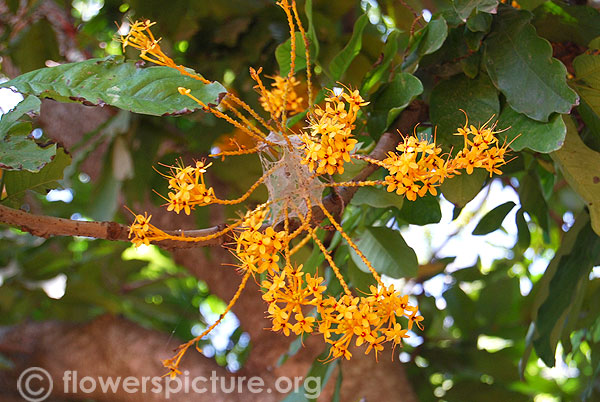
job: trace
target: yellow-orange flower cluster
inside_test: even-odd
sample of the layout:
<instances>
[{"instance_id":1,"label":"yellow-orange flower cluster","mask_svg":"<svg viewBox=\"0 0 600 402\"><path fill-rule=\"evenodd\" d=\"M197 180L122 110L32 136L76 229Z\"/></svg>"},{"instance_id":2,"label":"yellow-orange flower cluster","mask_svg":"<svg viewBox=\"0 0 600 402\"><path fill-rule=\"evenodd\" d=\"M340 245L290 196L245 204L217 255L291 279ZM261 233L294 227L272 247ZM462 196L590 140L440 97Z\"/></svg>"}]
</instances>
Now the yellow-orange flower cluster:
<instances>
[{"instance_id":1,"label":"yellow-orange flower cluster","mask_svg":"<svg viewBox=\"0 0 600 402\"><path fill-rule=\"evenodd\" d=\"M274 119L278 119L282 116L284 109L291 115L304 111L306 102L304 98L298 95L296 89L301 83L294 77L289 78L278 76L274 76L271 90L264 91L259 100L264 110L269 113ZM258 85L256 88L261 89ZM285 100L285 109L284 106L284 98Z\"/></svg>"},{"instance_id":2,"label":"yellow-orange flower cluster","mask_svg":"<svg viewBox=\"0 0 600 402\"><path fill-rule=\"evenodd\" d=\"M468 174L472 173L474 168L483 168L489 172L491 177L493 173L501 174L499 167L506 164L505 155L509 144L505 143L501 147L496 136L498 132L494 131L495 125L488 127L487 123L478 128L472 125L468 125L468 119L464 126L458 129L456 134L464 137L464 148L460 150L454 159L454 169L465 169Z\"/></svg>"},{"instance_id":3,"label":"yellow-orange flower cluster","mask_svg":"<svg viewBox=\"0 0 600 402\"><path fill-rule=\"evenodd\" d=\"M338 299L323 294L326 289L324 278L318 275L302 272L302 264L296 268L288 265L279 273L271 274L269 279L263 281L262 286L265 290L263 299L269 303L268 312L273 324L271 330L283 332L287 337L292 333L299 335L316 331L323 335L324 341L331 345L330 358L343 357L350 360L352 354L349 350L354 339L356 346L367 345L365 355L374 350L376 356L383 348L385 343L391 342L394 348L402 343L402 339L408 337L407 332L416 323L419 327L423 317L417 314L417 308L408 304L408 296L402 296L391 286L380 285L379 287L371 286L370 291L367 295L360 297L349 294L345 294ZM408 320L406 326L402 326L398 319L404 315Z\"/></svg>"},{"instance_id":4,"label":"yellow-orange flower cluster","mask_svg":"<svg viewBox=\"0 0 600 402\"><path fill-rule=\"evenodd\" d=\"M464 126L458 129L456 135L464 136L464 147L453 158L448 154L444 160L441 155L441 148L426 139L419 139L416 135L405 137L395 150L399 152L389 152L387 158L377 164L386 168L389 172L384 181L388 192L395 192L399 195L403 194L410 200L415 201L417 196L422 197L429 193L437 195L436 187L442 184L446 178L450 178L464 170L468 174L472 174L475 168L483 168L489 172L491 177L492 173L501 174L499 167L506 164L505 155L509 144L499 145L494 126L487 128L487 123L478 128L468 124L468 119Z\"/></svg>"},{"instance_id":5,"label":"yellow-orange flower cluster","mask_svg":"<svg viewBox=\"0 0 600 402\"><path fill-rule=\"evenodd\" d=\"M279 271L278 261L280 259L278 254L282 249L287 239L284 231L276 231L270 226L265 229L262 227L269 209L264 208L258 210L252 211L247 214L242 225L244 229L237 237L236 241L237 245L235 254L241 263L240 268L245 271L247 270L253 273L260 274L266 271L271 273Z\"/></svg>"},{"instance_id":6,"label":"yellow-orange flower cluster","mask_svg":"<svg viewBox=\"0 0 600 402\"><path fill-rule=\"evenodd\" d=\"M414 201L418 196L422 197L429 192L433 195L437 195L436 186L440 185L449 174L448 169L448 162L440 157L441 149L433 143L429 143L426 139L420 140L415 136L408 136L395 148L402 153L389 152L387 158L382 161L382 165L390 172L385 178L388 192L395 192L400 195L404 194L409 200Z\"/></svg>"},{"instance_id":7,"label":"yellow-orange flower cluster","mask_svg":"<svg viewBox=\"0 0 600 402\"><path fill-rule=\"evenodd\" d=\"M304 134L302 138L306 153L302 163L307 164L310 170L320 174L344 173L344 163L350 161L350 153L358 142L352 136L352 131L355 127L354 124L360 107L368 104L362 98L357 90L348 93L344 90L338 95L333 94L325 100L325 109L317 108L310 119L309 134Z\"/></svg>"},{"instance_id":8,"label":"yellow-orange flower cluster","mask_svg":"<svg viewBox=\"0 0 600 402\"><path fill-rule=\"evenodd\" d=\"M170 175L164 175L169 181L169 189L174 191L168 192L168 211L173 211L178 214L182 210L188 215L197 206L209 205L216 200L213 188L206 186L204 179L204 173L206 173L206 169L212 165L212 163L205 164L203 161L197 161L195 166L183 166L183 164L176 166L168 166L171 170Z\"/></svg>"}]
</instances>

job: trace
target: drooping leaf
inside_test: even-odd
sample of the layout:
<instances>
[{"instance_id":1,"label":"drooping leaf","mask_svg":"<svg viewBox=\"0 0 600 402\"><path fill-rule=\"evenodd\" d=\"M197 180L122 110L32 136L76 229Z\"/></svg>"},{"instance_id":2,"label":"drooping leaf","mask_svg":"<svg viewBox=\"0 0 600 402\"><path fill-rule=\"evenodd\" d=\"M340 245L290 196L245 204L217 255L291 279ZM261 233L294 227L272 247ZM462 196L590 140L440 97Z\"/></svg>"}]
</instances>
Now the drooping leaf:
<instances>
[{"instance_id":1,"label":"drooping leaf","mask_svg":"<svg viewBox=\"0 0 600 402\"><path fill-rule=\"evenodd\" d=\"M487 213L479 222L471 234L476 235L484 235L492 232L500 228L503 221L510 211L514 208L516 204L512 201L509 201L496 207Z\"/></svg>"},{"instance_id":2,"label":"drooping leaf","mask_svg":"<svg viewBox=\"0 0 600 402\"><path fill-rule=\"evenodd\" d=\"M362 46L362 34L369 21L368 16L364 13L356 20L351 38L344 48L334 57L329 66L331 78L335 81L340 80L350 65L352 61L359 53Z\"/></svg>"},{"instance_id":3,"label":"drooping leaf","mask_svg":"<svg viewBox=\"0 0 600 402\"><path fill-rule=\"evenodd\" d=\"M463 142L462 137L454 136L458 128L464 126L466 118L461 109L467 114L470 124L477 126L482 125L495 115L499 114L500 106L497 91L486 74L481 74L475 79L471 79L461 74L441 82L433 89L430 99L430 115L432 122L437 128L437 136L442 139L439 143L455 146L462 150Z\"/></svg>"},{"instance_id":4,"label":"drooping leaf","mask_svg":"<svg viewBox=\"0 0 600 402\"><path fill-rule=\"evenodd\" d=\"M547 123L541 122L531 119L525 115L517 112L507 104L499 117L498 124L498 130L508 129L497 136L501 139L504 138L506 141L511 143L510 147L516 151L520 151L526 147L536 152L547 153L558 150L563 144L566 133L566 127L560 114L553 114Z\"/></svg>"},{"instance_id":5,"label":"drooping leaf","mask_svg":"<svg viewBox=\"0 0 600 402\"><path fill-rule=\"evenodd\" d=\"M469 202L479 193L484 184L488 174L484 169L475 169L471 175L469 175L465 172L461 174L445 180L440 189L445 198L461 209L463 207Z\"/></svg>"},{"instance_id":6,"label":"drooping leaf","mask_svg":"<svg viewBox=\"0 0 600 402\"><path fill-rule=\"evenodd\" d=\"M578 104L577 94L566 85L566 69L562 63L552 57L552 48L548 41L539 37L530 21L532 17L531 13L517 10L511 7L501 7L497 22L485 42L484 62L489 75L496 86L506 97L508 102L515 111L522 113L535 120L546 122L552 113L568 113L574 105Z\"/></svg>"},{"instance_id":7,"label":"drooping leaf","mask_svg":"<svg viewBox=\"0 0 600 402\"><path fill-rule=\"evenodd\" d=\"M586 213L584 212L576 219L576 223L567 233L560 247L545 273L541 283L544 289L538 293L536 299L542 302L537 311L537 316L535 320L535 334L533 342L536 352L548 367L554 366L556 346L562 332L564 323L568 319L575 319L575 317L569 317L577 292L583 292L588 280L588 275L600 256L600 237L594 233Z\"/></svg>"},{"instance_id":8,"label":"drooping leaf","mask_svg":"<svg viewBox=\"0 0 600 402\"><path fill-rule=\"evenodd\" d=\"M28 96L12 110L5 114L0 118L0 168L7 170L26 170L32 172L37 172L45 165L50 162L52 158L56 153L56 145L54 144L44 147L40 147L30 135L32 128L30 121L21 121L21 117L27 113L33 112L39 113L41 103L39 99L33 96Z\"/></svg>"},{"instance_id":9,"label":"drooping leaf","mask_svg":"<svg viewBox=\"0 0 600 402\"><path fill-rule=\"evenodd\" d=\"M517 243L518 247L522 250L526 250L529 246L531 242L531 235L526 219L525 221L524 212L522 208L517 211L516 218L516 224L518 231L518 238Z\"/></svg>"},{"instance_id":10,"label":"drooping leaf","mask_svg":"<svg viewBox=\"0 0 600 402\"><path fill-rule=\"evenodd\" d=\"M535 173L531 171L520 179L519 190L519 196L523 210L536 219L541 228L547 233L548 233L550 225L550 218L548 209L548 205L543 195L539 179Z\"/></svg>"},{"instance_id":11,"label":"drooping leaf","mask_svg":"<svg viewBox=\"0 0 600 402\"><path fill-rule=\"evenodd\" d=\"M600 153L589 148L583 143L571 118L568 115L565 119L567 130L567 135L563 147L557 151L552 153L551 156L560 166L564 176L567 181L573 188L586 202L590 211L591 224L596 233L600 235Z\"/></svg>"},{"instance_id":12,"label":"drooping leaf","mask_svg":"<svg viewBox=\"0 0 600 402\"><path fill-rule=\"evenodd\" d=\"M62 148L58 148L56 153L51 162L47 164L38 172L34 173L26 171L8 171L4 173L5 175L4 181L7 195L2 201L5 205L15 208L20 208L27 190L31 190L43 194L49 190L59 187L58 181L62 179L64 169L70 164L71 158Z\"/></svg>"},{"instance_id":13,"label":"drooping leaf","mask_svg":"<svg viewBox=\"0 0 600 402\"><path fill-rule=\"evenodd\" d=\"M393 122L398 116L410 103L414 99L423 92L423 86L419 79L408 73L399 73L394 77L393 81L380 89L374 96L372 113L370 118L367 123L369 132L374 138L378 138Z\"/></svg>"},{"instance_id":14,"label":"drooping leaf","mask_svg":"<svg viewBox=\"0 0 600 402\"><path fill-rule=\"evenodd\" d=\"M32 71L0 85L0 87L16 87L20 92L41 97L48 97L64 102L76 101L89 105L109 105L137 113L156 115L173 115L189 113L202 107L194 101L178 92L178 87L191 88L191 94L206 104L218 104L222 95L228 91L218 82L208 84L181 74L176 70L165 66L139 67L133 60L126 61L121 57L110 56L102 59L93 59Z\"/></svg>"},{"instance_id":15,"label":"drooping leaf","mask_svg":"<svg viewBox=\"0 0 600 402\"><path fill-rule=\"evenodd\" d=\"M381 274L384 274L393 278L412 277L417 274L418 266L417 258L413 249L408 246L398 231L387 227L367 227L359 235L356 244L360 250L371 263L376 271ZM355 264L364 272L369 272L368 268L357 253L351 249L351 256Z\"/></svg>"}]
</instances>

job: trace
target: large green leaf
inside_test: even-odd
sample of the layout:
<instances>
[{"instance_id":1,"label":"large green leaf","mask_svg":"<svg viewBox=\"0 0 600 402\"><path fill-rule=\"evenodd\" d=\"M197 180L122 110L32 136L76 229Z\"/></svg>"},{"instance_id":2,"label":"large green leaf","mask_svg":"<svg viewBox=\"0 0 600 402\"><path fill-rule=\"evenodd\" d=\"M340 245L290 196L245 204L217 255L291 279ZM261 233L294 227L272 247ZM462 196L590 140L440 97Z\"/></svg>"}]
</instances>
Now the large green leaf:
<instances>
[{"instance_id":1,"label":"large green leaf","mask_svg":"<svg viewBox=\"0 0 600 402\"><path fill-rule=\"evenodd\" d=\"M396 213L396 217L409 224L424 225L440 222L442 216L439 201L436 197L429 195L423 197L419 197L414 201L405 201L403 204L401 209Z\"/></svg>"},{"instance_id":2,"label":"large green leaf","mask_svg":"<svg viewBox=\"0 0 600 402\"><path fill-rule=\"evenodd\" d=\"M509 212L514 208L516 204L511 200L496 207L487 213L479 222L471 234L476 235L484 235L492 232L500 228L504 219L505 219Z\"/></svg>"},{"instance_id":3,"label":"large green leaf","mask_svg":"<svg viewBox=\"0 0 600 402\"><path fill-rule=\"evenodd\" d=\"M2 116L0 120L0 168L7 170L26 170L32 172L37 172L45 165L50 162L52 158L56 153L56 145L54 144L44 147L40 147L30 135L32 128L30 121L20 121L20 118L27 113L33 112L39 113L41 103L39 99L33 96L28 96L12 110Z\"/></svg>"},{"instance_id":4,"label":"large green leaf","mask_svg":"<svg viewBox=\"0 0 600 402\"><path fill-rule=\"evenodd\" d=\"M517 112L507 104L499 117L498 128L507 130L498 135L500 138L504 137L507 142L511 142L511 148L516 151L520 151L526 147L536 152L547 153L554 151L560 148L563 144L566 133L566 127L560 114L553 114L547 123L541 122L531 119L525 115Z\"/></svg>"},{"instance_id":5,"label":"large green leaf","mask_svg":"<svg viewBox=\"0 0 600 402\"><path fill-rule=\"evenodd\" d=\"M359 53L362 46L362 34L369 21L368 16L365 13L356 20L351 38L344 48L334 57L330 64L330 74L333 80L336 81L340 80L350 65L352 61Z\"/></svg>"},{"instance_id":6,"label":"large green leaf","mask_svg":"<svg viewBox=\"0 0 600 402\"><path fill-rule=\"evenodd\" d=\"M590 211L592 226L595 232L600 235L600 154L586 146L578 135L575 125L571 118L567 116L565 118L567 129L567 134L565 142L562 148L551 154L552 158L559 164L566 180L573 188L586 202Z\"/></svg>"},{"instance_id":7,"label":"large green leaf","mask_svg":"<svg viewBox=\"0 0 600 402\"><path fill-rule=\"evenodd\" d=\"M6 205L17 208L21 206L24 197L27 190L31 190L44 194L49 190L59 187L58 181L63 178L63 171L70 163L71 159L69 155L64 152L62 148L58 148L56 154L51 162L46 165L38 172L34 173L26 171L9 171L5 172L4 184L6 189L7 197L1 201Z\"/></svg>"},{"instance_id":8,"label":"large green leaf","mask_svg":"<svg viewBox=\"0 0 600 402\"><path fill-rule=\"evenodd\" d=\"M481 74L475 79L471 79L461 74L442 82L433 89L430 99L430 116L433 124L437 126L437 136L442 139L441 143L450 144L462 149L463 143L462 137L452 135L465 124L465 115L461 109L467 114L470 124L480 126L499 113L500 107L497 91L486 74Z\"/></svg>"},{"instance_id":9,"label":"large green leaf","mask_svg":"<svg viewBox=\"0 0 600 402\"><path fill-rule=\"evenodd\" d=\"M566 85L566 69L562 63L552 57L552 48L548 41L539 37L530 23L533 14L526 11L521 11L508 7L502 7L492 31L485 41L485 51L484 62L488 72L494 83L506 97L508 102L517 112L522 113L535 120L546 122L552 113L569 113L572 107L578 103L577 94Z\"/></svg>"},{"instance_id":10,"label":"large green leaf","mask_svg":"<svg viewBox=\"0 0 600 402\"><path fill-rule=\"evenodd\" d=\"M592 229L587 214L583 213L578 218L575 224L566 234L562 244L550 264L542 280L543 291L538 293L537 299L542 302L537 312L537 317L535 321L535 335L533 339L533 344L538 355L548 367L554 366L556 346L566 320L574 320L578 317L570 317L570 312L578 292L584 292L584 288L588 281L589 273L600 256L600 238Z\"/></svg>"},{"instance_id":11,"label":"large green leaf","mask_svg":"<svg viewBox=\"0 0 600 402\"><path fill-rule=\"evenodd\" d=\"M408 246L398 231L387 227L367 227L359 234L356 244L378 273L387 275L393 278L412 277L416 275L418 268L418 264L416 255L412 248ZM355 264L364 272L369 272L368 268L355 251L351 249L351 256Z\"/></svg>"},{"instance_id":12,"label":"large green leaf","mask_svg":"<svg viewBox=\"0 0 600 402\"><path fill-rule=\"evenodd\" d=\"M393 207L402 208L404 197L394 193L390 193L383 189L371 187L360 187L352 199L351 203L355 205L368 205L375 208L382 208Z\"/></svg>"},{"instance_id":13,"label":"large green leaf","mask_svg":"<svg viewBox=\"0 0 600 402\"><path fill-rule=\"evenodd\" d=\"M369 132L374 138L378 138L393 122L398 116L412 101L417 96L423 92L423 86L419 79L408 73L398 73L393 80L374 95L373 106L371 116L367 123Z\"/></svg>"},{"instance_id":14,"label":"large green leaf","mask_svg":"<svg viewBox=\"0 0 600 402\"><path fill-rule=\"evenodd\" d=\"M89 105L109 105L133 112L154 115L173 115L189 113L202 107L188 97L179 94L178 87L191 88L191 94L206 104L218 104L222 95L227 91L219 82L205 84L200 81L180 74L177 70L159 65L141 69L135 61L126 61L121 57L110 56L102 59L94 59L36 70L22 75L10 81L0 84L0 87L16 87L21 93L50 98L65 102L76 101Z\"/></svg>"}]
</instances>

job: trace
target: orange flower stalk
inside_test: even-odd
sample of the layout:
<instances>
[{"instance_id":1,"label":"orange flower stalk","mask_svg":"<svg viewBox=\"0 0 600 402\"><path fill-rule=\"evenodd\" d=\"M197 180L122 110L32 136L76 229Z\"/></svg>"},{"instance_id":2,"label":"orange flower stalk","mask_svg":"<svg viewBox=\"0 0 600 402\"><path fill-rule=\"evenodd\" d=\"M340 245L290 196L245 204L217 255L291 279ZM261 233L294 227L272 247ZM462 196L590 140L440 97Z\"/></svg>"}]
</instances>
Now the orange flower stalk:
<instances>
[{"instance_id":1,"label":"orange flower stalk","mask_svg":"<svg viewBox=\"0 0 600 402\"><path fill-rule=\"evenodd\" d=\"M366 355L373 349L376 359L386 343L394 348L402 343L414 325L422 329L423 317L418 314L418 308L408 304L408 297L385 283L372 265L322 202L324 189L338 186L381 186L413 200L428 193L437 194L436 188L447 178L466 170L469 175L474 168L484 168L493 174L503 165L506 146L499 147L492 127L475 128L467 123L457 132L465 137L465 146L455 157L443 156L437 145L413 136L406 137L382 162L354 153L358 141L354 136L355 122L367 103L358 91L345 88L338 92L332 91L322 107L314 107L311 86L310 46L298 14L295 0L281 0L276 3L285 11L291 36L290 72L286 77L276 77L269 91L260 78L261 69L250 69L263 108L270 116L269 123L231 92L226 95L219 108L204 104L188 88L178 87L179 93L196 101L203 110L227 121L253 139L257 146L221 152L212 157L257 153L263 165L263 175L239 198L231 200L220 199L203 175L212 164L200 161L191 166L167 166L171 172L162 175L169 181L169 193L164 197L168 211L189 214L196 208L216 204L242 204L262 183L269 189L269 199L219 232L205 237L190 237L170 235L150 224L150 216L137 214L129 235L136 246L166 239L193 242L227 235L235 241L232 249L243 277L238 290L218 320L201 334L179 347L174 357L163 362L172 375L177 375L183 354L219 324L236 302L250 277L262 276L263 298L268 304L267 312L272 321L271 330L288 335L319 333L330 347L329 358L351 358L350 345L365 346ZM316 210L322 215L364 262L377 282L365 295L355 295L316 232L321 223L313 218ZM205 83L211 82L176 63L163 53L149 28L155 23L140 21L132 23L130 33L122 39L123 47L131 46L140 50L142 59L173 68ZM289 258L310 241L320 250L343 289L342 296L324 295L327 286L323 273L305 273L302 265L294 265ZM330 175L344 172L344 165L353 159L361 159L386 169L389 173L384 180L334 182ZM299 32L306 46L307 93L305 98L296 92L299 82L295 76L295 36ZM287 125L287 117L304 111L304 99L308 99L307 127L301 132L293 132Z\"/></svg>"}]
</instances>

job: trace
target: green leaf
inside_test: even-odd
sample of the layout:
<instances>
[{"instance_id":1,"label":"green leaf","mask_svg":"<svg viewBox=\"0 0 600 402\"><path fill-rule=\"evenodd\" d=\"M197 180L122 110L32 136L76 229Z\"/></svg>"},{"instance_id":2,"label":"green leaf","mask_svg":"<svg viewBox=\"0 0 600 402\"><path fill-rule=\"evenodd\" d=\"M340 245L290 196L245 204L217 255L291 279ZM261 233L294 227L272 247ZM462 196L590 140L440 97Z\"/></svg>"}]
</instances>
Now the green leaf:
<instances>
[{"instance_id":1,"label":"green leaf","mask_svg":"<svg viewBox=\"0 0 600 402\"><path fill-rule=\"evenodd\" d=\"M438 223L441 219L441 211L438 199L428 194L427 196L418 198L414 201L408 201L404 202L401 210L396 213L396 216L400 219L408 223L418 225L425 225L433 223Z\"/></svg>"},{"instance_id":2,"label":"green leaf","mask_svg":"<svg viewBox=\"0 0 600 402\"><path fill-rule=\"evenodd\" d=\"M482 169L475 169L471 175L468 175L465 171L461 174L445 180L440 189L445 198L461 209L479 193L485 182L488 175L486 171Z\"/></svg>"},{"instance_id":3,"label":"green leaf","mask_svg":"<svg viewBox=\"0 0 600 402\"><path fill-rule=\"evenodd\" d=\"M156 115L173 115L189 113L202 107L186 96L179 94L178 87L191 88L191 94L206 104L219 104L221 94L228 92L221 84L216 82L205 84L200 81L181 74L175 69L162 66L154 66L140 69L135 61L123 61L122 57L109 56L103 59L93 59L32 71L0 85L0 87L15 86L21 93L51 98L64 102L75 101L90 105L102 105L106 104L137 113Z\"/></svg>"},{"instance_id":4,"label":"green leaf","mask_svg":"<svg viewBox=\"0 0 600 402\"><path fill-rule=\"evenodd\" d=\"M582 81L593 88L600 89L600 55L592 54L583 54L576 57L573 61L573 65L577 81Z\"/></svg>"},{"instance_id":5,"label":"green leaf","mask_svg":"<svg viewBox=\"0 0 600 402\"><path fill-rule=\"evenodd\" d=\"M546 122L552 113L569 113L572 107L578 103L578 95L566 85L566 68L562 63L552 57L552 48L549 42L536 35L535 28L529 23L533 15L526 11L521 11L508 7L501 7L497 22L492 31L485 41L485 50L484 61L489 75L496 86L506 97L508 102L517 112L522 113L535 120Z\"/></svg>"},{"instance_id":6,"label":"green leaf","mask_svg":"<svg viewBox=\"0 0 600 402\"><path fill-rule=\"evenodd\" d=\"M331 76L334 81L339 81L350 65L352 61L359 53L362 46L362 34L369 21L368 16L364 13L355 21L353 32L349 42L347 44L332 60L329 67Z\"/></svg>"},{"instance_id":7,"label":"green leaf","mask_svg":"<svg viewBox=\"0 0 600 402\"><path fill-rule=\"evenodd\" d=\"M291 37L288 40L276 48L275 54L279 67L281 76L286 76L289 74L291 66ZM299 32L295 32L295 44L296 42L295 51L296 55L295 62L295 73L305 69L307 64L305 50L305 44ZM310 51L312 55L314 52Z\"/></svg>"},{"instance_id":8,"label":"green leaf","mask_svg":"<svg viewBox=\"0 0 600 402\"><path fill-rule=\"evenodd\" d=\"M587 203L589 209L593 230L600 235L600 153L588 148L583 142L579 136L575 125L569 115L565 119L567 130L567 134L565 142L562 148L557 151L552 153L551 157L559 164L565 178L569 184Z\"/></svg>"},{"instance_id":9,"label":"green leaf","mask_svg":"<svg viewBox=\"0 0 600 402\"><path fill-rule=\"evenodd\" d=\"M536 335L533 339L533 344L538 355L548 367L554 366L556 346L566 319L576 319L576 317L570 317L570 311L577 294L584 291L588 280L589 273L600 256L600 237L594 233L586 213L584 212L576 220L575 224L567 233L558 251L544 274L543 282L544 290L538 293L539 300L544 300L537 311L535 322Z\"/></svg>"},{"instance_id":10,"label":"green leaf","mask_svg":"<svg viewBox=\"0 0 600 402\"><path fill-rule=\"evenodd\" d=\"M539 226L547 233L549 232L550 222L550 218L548 210L548 204L544 198L539 179L536 174L532 172L529 172L519 180L519 196L523 210L536 219Z\"/></svg>"},{"instance_id":11,"label":"green leaf","mask_svg":"<svg viewBox=\"0 0 600 402\"><path fill-rule=\"evenodd\" d=\"M363 272L354 262L352 258L350 258L347 263L348 269L348 277L353 288L361 292L365 293L369 292L370 286L377 286L377 282L373 276L370 272Z\"/></svg>"},{"instance_id":12,"label":"green leaf","mask_svg":"<svg viewBox=\"0 0 600 402\"><path fill-rule=\"evenodd\" d=\"M575 71L576 79L573 83L573 87L575 88L582 99L597 116L600 116L600 55L582 54L574 59L573 64Z\"/></svg>"},{"instance_id":13,"label":"green leaf","mask_svg":"<svg viewBox=\"0 0 600 402\"><path fill-rule=\"evenodd\" d=\"M433 124L437 126L437 136L442 139L441 143L454 145L460 150L464 146L462 137L453 135L459 127L463 127L465 123L465 115L460 108L468 115L469 123L478 126L483 125L493 116L499 114L500 106L497 91L486 74L481 74L475 79L470 79L464 75L460 74L442 82L433 89L430 99L430 116Z\"/></svg>"},{"instance_id":14,"label":"green leaf","mask_svg":"<svg viewBox=\"0 0 600 402\"><path fill-rule=\"evenodd\" d=\"M503 221L511 210L515 207L516 203L510 201L496 207L486 214L479 222L471 234L476 235L484 235L492 232L498 229L502 226Z\"/></svg>"},{"instance_id":15,"label":"green leaf","mask_svg":"<svg viewBox=\"0 0 600 402\"><path fill-rule=\"evenodd\" d=\"M402 66L402 70L410 73L415 72L422 57L428 54L433 53L441 48L448 36L448 27L445 19L441 15L429 22L426 26L415 33L410 40L410 53L403 62Z\"/></svg>"},{"instance_id":16,"label":"green leaf","mask_svg":"<svg viewBox=\"0 0 600 402\"><path fill-rule=\"evenodd\" d=\"M404 197L396 195L395 193L388 193L385 189L369 187L360 187L352 199L351 203L357 205L368 205L375 208L384 208L393 207L402 208Z\"/></svg>"},{"instance_id":17,"label":"green leaf","mask_svg":"<svg viewBox=\"0 0 600 402\"><path fill-rule=\"evenodd\" d=\"M422 30L422 36L419 41L417 52L420 56L423 56L434 52L441 48L448 35L448 27L446 21L443 17L439 16L437 18L430 20L426 27Z\"/></svg>"},{"instance_id":18,"label":"green leaf","mask_svg":"<svg viewBox=\"0 0 600 402\"><path fill-rule=\"evenodd\" d=\"M504 138L507 142L511 142L511 148L516 151L520 151L526 148L542 153L547 153L558 150L563 144L566 133L566 127L560 114L553 114L547 123L541 122L531 119L525 115L517 112L507 104L501 114L498 123L498 130L507 129L498 135L500 139Z\"/></svg>"},{"instance_id":19,"label":"green leaf","mask_svg":"<svg viewBox=\"0 0 600 402\"><path fill-rule=\"evenodd\" d=\"M524 211L521 207L518 211L516 215L516 224L518 231L518 236L517 245L520 249L524 251L528 248L531 242L531 234L526 220L524 216Z\"/></svg>"},{"instance_id":20,"label":"green leaf","mask_svg":"<svg viewBox=\"0 0 600 402\"><path fill-rule=\"evenodd\" d=\"M371 115L367 123L369 132L373 138L379 138L383 133L394 121L403 110L419 95L423 92L423 86L419 79L408 73L399 73L394 77L393 81L381 88L373 97L373 105Z\"/></svg>"},{"instance_id":21,"label":"green leaf","mask_svg":"<svg viewBox=\"0 0 600 402\"><path fill-rule=\"evenodd\" d=\"M389 76L389 68L391 63L398 52L400 31L394 29L387 38L383 51L383 57L380 63L372 70L366 76L361 89L361 93L367 93L381 81L387 81L386 73Z\"/></svg>"},{"instance_id":22,"label":"green leaf","mask_svg":"<svg viewBox=\"0 0 600 402\"><path fill-rule=\"evenodd\" d=\"M16 208L20 207L27 190L35 191L44 195L49 190L59 187L58 181L62 179L64 169L70 164L71 158L62 148L58 148L56 153L51 162L46 165L38 172L34 173L26 171L6 171L4 180L7 196L2 201L5 205Z\"/></svg>"},{"instance_id":23,"label":"green leaf","mask_svg":"<svg viewBox=\"0 0 600 402\"><path fill-rule=\"evenodd\" d=\"M465 22L470 15L474 9L481 12L495 14L497 10L498 4L498 0L454 0L453 5L454 9L459 17Z\"/></svg>"},{"instance_id":24,"label":"green leaf","mask_svg":"<svg viewBox=\"0 0 600 402\"><path fill-rule=\"evenodd\" d=\"M50 162L52 158L56 153L56 145L52 144L44 148L39 146L34 139L29 136L32 130L32 126L30 122L20 121L20 118L27 113L33 112L39 113L41 103L39 99L33 96L28 96L12 110L5 114L0 119L0 168L7 170L26 170L32 172L37 172L45 165Z\"/></svg>"},{"instance_id":25,"label":"green leaf","mask_svg":"<svg viewBox=\"0 0 600 402\"><path fill-rule=\"evenodd\" d=\"M573 42L581 46L585 46L596 37L600 35L600 12L592 7L579 5L575 4L571 5L566 2L560 2L537 0L527 0L522 3L523 9L531 9L542 2L543 4L535 10L534 24L539 35L552 42Z\"/></svg>"},{"instance_id":26,"label":"green leaf","mask_svg":"<svg viewBox=\"0 0 600 402\"><path fill-rule=\"evenodd\" d=\"M418 268L418 264L416 255L413 249L408 246L398 231L385 227L368 227L363 230L357 238L356 244L360 250L370 262L375 270L380 274L384 274L393 278L412 277L416 275ZM368 268L355 251L351 248L351 257L355 264L364 272L369 272Z\"/></svg>"},{"instance_id":27,"label":"green leaf","mask_svg":"<svg viewBox=\"0 0 600 402\"><path fill-rule=\"evenodd\" d=\"M485 12L479 12L467 20L466 27L472 32L478 32L487 33L491 27L493 17L489 14Z\"/></svg>"}]
</instances>

